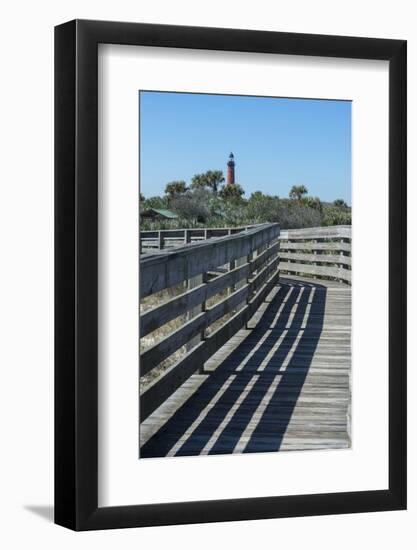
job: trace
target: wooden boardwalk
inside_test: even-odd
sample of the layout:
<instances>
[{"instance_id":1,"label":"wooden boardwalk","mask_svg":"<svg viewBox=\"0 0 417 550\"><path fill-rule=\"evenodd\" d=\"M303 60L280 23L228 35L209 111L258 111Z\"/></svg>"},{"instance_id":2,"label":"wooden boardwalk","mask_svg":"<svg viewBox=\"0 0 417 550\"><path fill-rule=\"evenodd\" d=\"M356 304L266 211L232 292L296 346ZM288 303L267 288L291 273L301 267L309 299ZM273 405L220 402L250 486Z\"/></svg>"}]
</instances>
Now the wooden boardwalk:
<instances>
[{"instance_id":1,"label":"wooden boardwalk","mask_svg":"<svg viewBox=\"0 0 417 550\"><path fill-rule=\"evenodd\" d=\"M351 286L333 281L282 276L245 328L241 329L206 362L204 374L193 374L159 407L140 424L140 457L184 456L191 455L281 451L332 448L346 448L350 446Z\"/></svg>"}]
</instances>

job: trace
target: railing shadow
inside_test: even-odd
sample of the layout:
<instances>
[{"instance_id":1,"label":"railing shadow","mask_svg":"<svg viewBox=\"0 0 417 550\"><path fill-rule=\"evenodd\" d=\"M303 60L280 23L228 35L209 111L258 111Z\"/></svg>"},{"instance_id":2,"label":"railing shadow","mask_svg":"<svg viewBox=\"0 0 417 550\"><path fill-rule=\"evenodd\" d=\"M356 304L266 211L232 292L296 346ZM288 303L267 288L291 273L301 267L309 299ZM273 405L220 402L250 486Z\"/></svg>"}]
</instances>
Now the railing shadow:
<instances>
[{"instance_id":1,"label":"railing shadow","mask_svg":"<svg viewBox=\"0 0 417 550\"><path fill-rule=\"evenodd\" d=\"M283 279L277 292L266 308L257 324L248 335L201 385L198 389L141 449L140 458L165 456L170 453L180 456L204 454L221 454L278 451L300 395L322 332L327 291L325 286L289 279Z\"/></svg>"}]
</instances>

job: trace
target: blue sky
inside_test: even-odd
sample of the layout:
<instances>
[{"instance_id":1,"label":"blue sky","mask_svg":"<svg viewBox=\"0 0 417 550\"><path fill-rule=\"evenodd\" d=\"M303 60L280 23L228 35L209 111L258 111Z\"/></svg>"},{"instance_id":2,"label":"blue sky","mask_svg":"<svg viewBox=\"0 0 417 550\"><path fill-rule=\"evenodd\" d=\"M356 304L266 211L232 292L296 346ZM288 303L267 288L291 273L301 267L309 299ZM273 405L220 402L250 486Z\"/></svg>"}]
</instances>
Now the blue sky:
<instances>
[{"instance_id":1,"label":"blue sky","mask_svg":"<svg viewBox=\"0 0 417 550\"><path fill-rule=\"evenodd\" d=\"M210 170L222 170L226 176L226 164L230 152L234 152L236 165L236 182L244 187L246 197L256 190L286 198L292 185L306 185L311 196L317 196L326 202L341 198L351 205L351 101L316 100L160 92L140 92L140 178L141 192L147 197L163 194L166 183L175 180L184 180L189 183L193 175Z\"/></svg>"}]
</instances>

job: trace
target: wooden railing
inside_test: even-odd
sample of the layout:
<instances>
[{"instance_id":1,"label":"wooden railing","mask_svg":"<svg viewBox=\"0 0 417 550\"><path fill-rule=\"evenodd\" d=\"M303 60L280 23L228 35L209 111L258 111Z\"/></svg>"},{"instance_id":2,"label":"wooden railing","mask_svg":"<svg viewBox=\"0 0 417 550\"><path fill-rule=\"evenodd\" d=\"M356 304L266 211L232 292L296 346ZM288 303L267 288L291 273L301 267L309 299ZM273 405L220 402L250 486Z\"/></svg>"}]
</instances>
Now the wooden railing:
<instances>
[{"instance_id":1,"label":"wooden railing","mask_svg":"<svg viewBox=\"0 0 417 550\"><path fill-rule=\"evenodd\" d=\"M141 378L157 367L184 346L187 351L173 364L161 372L156 379L148 385L141 395L140 404L141 422L145 419L192 375L203 367L205 361L225 344L231 336L243 327L256 312L279 278L279 224L264 224L236 234L212 239L157 254L142 255L140 262L140 295L142 300L156 293L182 284L184 291L140 315L140 339L144 338L167 323L181 316L184 320L180 327L141 353L140 360L140 374ZM221 320L226 314L228 319L208 335L207 330L212 324ZM208 308L207 302L210 298L217 297L221 299Z\"/></svg>"},{"instance_id":2,"label":"wooden railing","mask_svg":"<svg viewBox=\"0 0 417 550\"><path fill-rule=\"evenodd\" d=\"M280 240L280 268L281 274L304 275L320 278L335 279L350 284L351 280L351 226L331 226L314 228L285 230L281 231Z\"/></svg>"},{"instance_id":3,"label":"wooden railing","mask_svg":"<svg viewBox=\"0 0 417 550\"><path fill-rule=\"evenodd\" d=\"M161 230L150 230L140 231L140 253L142 254L170 248L175 248L183 245L213 238L231 235L245 231L259 226L259 224L239 227L229 228L199 228L183 229Z\"/></svg>"}]
</instances>

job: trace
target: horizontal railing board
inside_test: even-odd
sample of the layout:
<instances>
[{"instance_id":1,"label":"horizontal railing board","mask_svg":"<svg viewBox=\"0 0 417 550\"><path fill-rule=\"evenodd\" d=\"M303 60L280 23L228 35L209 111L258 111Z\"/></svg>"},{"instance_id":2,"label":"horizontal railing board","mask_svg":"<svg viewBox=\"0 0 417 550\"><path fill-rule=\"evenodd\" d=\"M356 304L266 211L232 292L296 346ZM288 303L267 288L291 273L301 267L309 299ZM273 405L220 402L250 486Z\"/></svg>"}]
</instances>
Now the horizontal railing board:
<instances>
[{"instance_id":1,"label":"horizontal railing board","mask_svg":"<svg viewBox=\"0 0 417 550\"><path fill-rule=\"evenodd\" d=\"M203 355L206 341L202 341L178 362L167 369L160 378L150 385L140 397L140 422L142 422L163 403L189 378L199 369L200 363L200 359Z\"/></svg>"},{"instance_id":2,"label":"horizontal railing board","mask_svg":"<svg viewBox=\"0 0 417 550\"><path fill-rule=\"evenodd\" d=\"M279 239L280 244L281 270L289 273L313 275L320 277L327 277L339 279L349 283L351 279L351 273L350 269L351 263L351 226L332 226L328 227L282 230ZM334 252L341 254L311 254L315 251ZM313 264L332 264L334 265L313 265Z\"/></svg>"},{"instance_id":3,"label":"horizontal railing board","mask_svg":"<svg viewBox=\"0 0 417 550\"><path fill-rule=\"evenodd\" d=\"M257 256L251 262L251 270L254 271L258 270L265 262L268 259L274 254L278 254L280 247L279 242L275 242L275 243L261 253Z\"/></svg>"},{"instance_id":4,"label":"horizontal railing board","mask_svg":"<svg viewBox=\"0 0 417 550\"><path fill-rule=\"evenodd\" d=\"M185 293L168 301L157 307L140 315L140 337L143 337L170 321L184 314L191 309L204 302L211 297L245 279L249 277L250 271L250 265L247 263L243 265L215 278L210 281L192 289Z\"/></svg>"},{"instance_id":5,"label":"horizontal railing board","mask_svg":"<svg viewBox=\"0 0 417 550\"><path fill-rule=\"evenodd\" d=\"M278 258L273 258L270 262L265 265L262 270L260 270L258 274L250 281L250 293L252 294L256 292L262 285L272 271L278 268L278 266L280 259Z\"/></svg>"},{"instance_id":6,"label":"horizontal railing board","mask_svg":"<svg viewBox=\"0 0 417 550\"><path fill-rule=\"evenodd\" d=\"M180 237L170 236L172 237L164 237L164 239L165 243L174 242L179 242L183 243L184 241L183 237L182 236Z\"/></svg>"},{"instance_id":7,"label":"horizontal railing board","mask_svg":"<svg viewBox=\"0 0 417 550\"><path fill-rule=\"evenodd\" d=\"M280 252L280 257L283 261L284 259L290 260L298 262L312 262L338 264L351 266L351 258L350 256L331 254L304 254L296 252Z\"/></svg>"},{"instance_id":8,"label":"horizontal railing board","mask_svg":"<svg viewBox=\"0 0 417 550\"><path fill-rule=\"evenodd\" d=\"M238 233L245 232L251 229L259 227L267 224L256 224L252 225L230 228L197 228L162 230L152 230L140 231L140 254L147 254L154 251L154 249L161 250L176 248L199 241L231 235Z\"/></svg>"},{"instance_id":9,"label":"horizontal railing board","mask_svg":"<svg viewBox=\"0 0 417 550\"><path fill-rule=\"evenodd\" d=\"M140 261L140 296L144 297L159 291L173 286L185 280L245 256L276 239L279 235L279 226L275 224L269 224L236 235L212 239L199 243L187 245L170 251L154 254L149 257L145 254Z\"/></svg>"},{"instance_id":10,"label":"horizontal railing board","mask_svg":"<svg viewBox=\"0 0 417 550\"><path fill-rule=\"evenodd\" d=\"M178 329L174 331L153 346L142 353L140 357L140 375L143 376L159 365L164 360L184 345L201 331L205 322L205 312L202 312L187 322L186 322Z\"/></svg>"},{"instance_id":11,"label":"horizontal railing board","mask_svg":"<svg viewBox=\"0 0 417 550\"><path fill-rule=\"evenodd\" d=\"M141 250L146 251L150 248L155 247L165 249L176 245L176 247L199 240L204 240L233 234L246 231L263 224L243 226L232 228L206 228L159 230L144 230L140 231L140 244Z\"/></svg>"},{"instance_id":12,"label":"horizontal railing board","mask_svg":"<svg viewBox=\"0 0 417 550\"><path fill-rule=\"evenodd\" d=\"M310 264L304 264L294 263L282 261L280 264L280 270L291 273L304 274L309 274L319 276L323 276L335 278L344 280L350 282L351 280L351 271L347 269L340 267L321 266L317 266Z\"/></svg>"},{"instance_id":13,"label":"horizontal railing board","mask_svg":"<svg viewBox=\"0 0 417 550\"><path fill-rule=\"evenodd\" d=\"M231 311L235 308L247 298L249 290L249 285L245 285L225 299L219 302L209 309L199 314L181 327L141 354L140 361L140 372L142 376L156 367L164 360L188 342L203 330L209 326L215 321Z\"/></svg>"},{"instance_id":14,"label":"horizontal railing board","mask_svg":"<svg viewBox=\"0 0 417 550\"><path fill-rule=\"evenodd\" d=\"M225 232L226 235L231 231L236 232L243 231L254 228L258 227L265 224L250 224L252 225L233 227L234 228L223 227L201 228L168 229L156 230L141 230L140 233L141 238L146 238L151 236L156 237L160 231L164 236L183 234L187 232L191 235L197 235L201 236L207 231L208 233Z\"/></svg>"},{"instance_id":15,"label":"horizontal railing board","mask_svg":"<svg viewBox=\"0 0 417 550\"><path fill-rule=\"evenodd\" d=\"M173 238L184 238L184 231L182 230L161 230L159 233L160 237L161 235L164 239Z\"/></svg>"},{"instance_id":16,"label":"horizontal railing board","mask_svg":"<svg viewBox=\"0 0 417 550\"><path fill-rule=\"evenodd\" d=\"M270 278L259 293L244 307L211 335L206 339L200 343L174 365L168 368L156 381L152 383L140 397L140 421L142 422L163 403L193 374L198 370L203 363L219 349L248 322L277 282L279 275L277 270Z\"/></svg>"},{"instance_id":17,"label":"horizontal railing board","mask_svg":"<svg viewBox=\"0 0 417 550\"><path fill-rule=\"evenodd\" d=\"M334 226L320 227L296 229L281 230L280 240L310 239L327 238L344 238L351 239L351 226L344 225L342 226Z\"/></svg>"},{"instance_id":18,"label":"horizontal railing board","mask_svg":"<svg viewBox=\"0 0 417 550\"><path fill-rule=\"evenodd\" d=\"M319 242L307 241L309 242L293 242L285 241L280 240L280 251L295 250L301 250L332 251L336 251L351 252L351 244L346 242L337 241Z\"/></svg>"},{"instance_id":19,"label":"horizontal railing board","mask_svg":"<svg viewBox=\"0 0 417 550\"><path fill-rule=\"evenodd\" d=\"M249 292L249 284L246 284L234 292L227 298L219 302L212 307L206 310L206 327L208 327L214 322L233 310L240 304L247 299Z\"/></svg>"}]
</instances>

